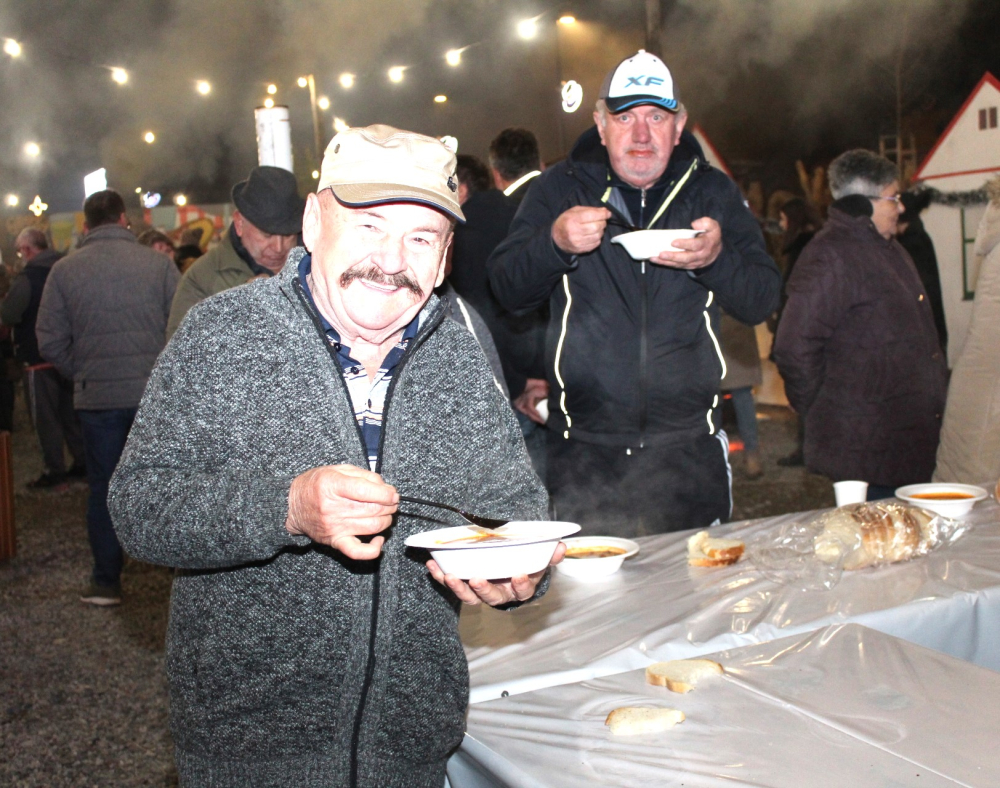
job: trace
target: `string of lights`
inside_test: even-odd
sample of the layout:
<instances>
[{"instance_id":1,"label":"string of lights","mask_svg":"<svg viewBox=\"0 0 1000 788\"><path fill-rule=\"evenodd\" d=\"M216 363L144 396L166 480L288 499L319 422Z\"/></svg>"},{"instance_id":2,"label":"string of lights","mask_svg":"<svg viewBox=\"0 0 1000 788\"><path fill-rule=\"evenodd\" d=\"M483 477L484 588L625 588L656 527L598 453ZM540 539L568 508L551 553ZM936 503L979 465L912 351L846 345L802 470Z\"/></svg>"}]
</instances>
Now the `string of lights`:
<instances>
[{"instance_id":1,"label":"string of lights","mask_svg":"<svg viewBox=\"0 0 1000 788\"><path fill-rule=\"evenodd\" d=\"M416 59L408 63L346 70L336 75L336 83L341 91L350 91L381 81L394 85L404 83L411 72L439 63L442 58L450 68L458 68L471 50L491 44L503 36L509 36L511 31L499 29L493 35L465 45L451 48L433 58ZM534 16L519 20L514 26L514 31L521 40L532 41L538 37L543 23L547 18L562 26L573 26L577 20L572 14L555 12L559 6L554 4ZM318 113L329 111L334 104L329 95L317 94L314 74L297 77L296 84L299 88L309 89L318 156L321 152ZM112 82L121 87L137 87L133 75L124 65L111 65L87 63L91 67L106 70ZM3 37L3 53L13 60L31 56L31 43L8 37ZM278 82L266 82L260 106L273 109L277 102L280 88ZM215 90L212 81L200 76L190 80L193 92L204 98L212 96ZM22 146L23 155L30 161L37 161L43 154L42 141L28 140ZM160 139L156 131L148 128L142 131L141 139L148 145L155 145ZM338 115L330 120L333 131L337 133L349 127L349 121ZM10 208L21 206L21 196L12 193L5 196L3 203ZM448 103L449 97L445 92L433 94L432 101L438 105ZM575 111L578 101L564 101L563 107L566 112ZM179 192L173 199L176 205L184 205L188 198ZM578 86L572 83L565 86L574 96ZM32 205L45 205L37 195ZM319 178L319 171L313 171L313 178ZM141 187L135 191L142 195Z\"/></svg>"}]
</instances>

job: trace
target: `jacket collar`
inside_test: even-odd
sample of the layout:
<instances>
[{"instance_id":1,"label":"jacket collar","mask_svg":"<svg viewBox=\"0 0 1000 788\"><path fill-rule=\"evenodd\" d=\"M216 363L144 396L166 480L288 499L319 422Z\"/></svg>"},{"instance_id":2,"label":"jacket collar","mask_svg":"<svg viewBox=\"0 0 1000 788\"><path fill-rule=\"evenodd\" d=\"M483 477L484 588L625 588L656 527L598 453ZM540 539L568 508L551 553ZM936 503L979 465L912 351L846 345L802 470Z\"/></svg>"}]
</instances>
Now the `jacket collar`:
<instances>
[{"instance_id":1,"label":"jacket collar","mask_svg":"<svg viewBox=\"0 0 1000 788\"><path fill-rule=\"evenodd\" d=\"M41 251L25 264L25 268L51 268L52 265L63 257L62 253L53 249L46 249Z\"/></svg>"},{"instance_id":2,"label":"jacket collar","mask_svg":"<svg viewBox=\"0 0 1000 788\"><path fill-rule=\"evenodd\" d=\"M128 229L117 224L109 224L105 225L101 225L88 231L84 237L80 245L82 247L96 242L116 240L138 243L135 235Z\"/></svg>"},{"instance_id":3,"label":"jacket collar","mask_svg":"<svg viewBox=\"0 0 1000 788\"><path fill-rule=\"evenodd\" d=\"M876 241L889 244L893 239L886 239L879 233L870 216L853 214L839 208L834 204L829 207L827 224L832 227L840 228L854 236L859 240Z\"/></svg>"}]
</instances>

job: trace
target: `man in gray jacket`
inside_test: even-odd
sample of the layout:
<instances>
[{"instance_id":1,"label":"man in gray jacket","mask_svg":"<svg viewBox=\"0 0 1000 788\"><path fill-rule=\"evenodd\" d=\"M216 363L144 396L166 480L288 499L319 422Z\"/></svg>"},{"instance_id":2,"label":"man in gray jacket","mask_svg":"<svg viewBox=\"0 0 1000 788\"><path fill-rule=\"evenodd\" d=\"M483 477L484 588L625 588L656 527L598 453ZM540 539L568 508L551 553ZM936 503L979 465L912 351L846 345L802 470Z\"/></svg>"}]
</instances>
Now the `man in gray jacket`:
<instances>
[{"instance_id":1,"label":"man in gray jacket","mask_svg":"<svg viewBox=\"0 0 1000 788\"><path fill-rule=\"evenodd\" d=\"M118 605L121 600L120 578L123 557L107 508L108 483L120 456L156 358L164 346L166 323L179 274L171 259L139 243L129 229L123 200L117 191L107 190L91 194L84 203L86 235L79 250L54 264L44 287L35 327L40 355L74 383L74 403L82 428L90 493L87 510L88 535L94 559L91 583L81 596L82 602L102 606Z\"/></svg>"},{"instance_id":2,"label":"man in gray jacket","mask_svg":"<svg viewBox=\"0 0 1000 788\"><path fill-rule=\"evenodd\" d=\"M85 455L79 422L73 408L72 383L39 355L35 324L44 286L52 267L63 255L50 247L44 232L30 226L19 233L14 245L26 266L15 278L7 295L0 306L0 323L12 326L16 359L24 365L26 400L39 441L45 467L42 475L27 484L28 489L64 488L68 478L82 478L85 474ZM67 473L64 446L69 448L74 463Z\"/></svg>"},{"instance_id":3,"label":"man in gray jacket","mask_svg":"<svg viewBox=\"0 0 1000 788\"><path fill-rule=\"evenodd\" d=\"M309 194L303 219L304 249L296 248L279 275L219 294L194 306L158 361L111 488L110 508L125 549L139 559L180 568L173 585L166 663L171 690L171 724L181 785L441 788L446 758L461 742L468 699L468 667L457 631L460 603L512 606L543 592L545 572L494 581L446 576L426 554L403 545L409 535L459 522L434 508L399 503L401 493L507 519L544 519L548 497L530 466L516 422L474 337L444 312L432 289L441 282L454 220L460 220L454 154L433 138L381 126L346 130L333 137L324 158L317 194Z\"/></svg>"}]
</instances>

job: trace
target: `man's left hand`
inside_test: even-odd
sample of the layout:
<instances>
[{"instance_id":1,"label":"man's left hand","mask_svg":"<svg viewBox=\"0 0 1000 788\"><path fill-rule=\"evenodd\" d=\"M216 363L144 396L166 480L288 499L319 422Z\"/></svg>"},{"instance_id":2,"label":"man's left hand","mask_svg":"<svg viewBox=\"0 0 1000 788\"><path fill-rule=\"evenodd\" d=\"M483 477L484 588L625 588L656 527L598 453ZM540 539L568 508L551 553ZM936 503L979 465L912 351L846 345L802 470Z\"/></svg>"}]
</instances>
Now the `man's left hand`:
<instances>
[{"instance_id":1,"label":"man's left hand","mask_svg":"<svg viewBox=\"0 0 1000 788\"><path fill-rule=\"evenodd\" d=\"M426 565L435 580L451 589L458 599L469 605L477 605L483 603L493 606L503 605L512 602L521 602L531 598L546 570L527 575L515 576L504 582L493 582L476 577L466 582L453 575L444 573L432 558ZM557 546L549 565L553 566L562 561L566 551L566 543L560 542Z\"/></svg>"},{"instance_id":2,"label":"man's left hand","mask_svg":"<svg viewBox=\"0 0 1000 788\"><path fill-rule=\"evenodd\" d=\"M673 246L686 251L665 251L650 259L651 263L687 270L693 270L706 267L715 262L722 250L721 228L718 222L708 217L703 217L692 222L692 229L702 231L702 234L690 239L679 239L673 242Z\"/></svg>"}]
</instances>

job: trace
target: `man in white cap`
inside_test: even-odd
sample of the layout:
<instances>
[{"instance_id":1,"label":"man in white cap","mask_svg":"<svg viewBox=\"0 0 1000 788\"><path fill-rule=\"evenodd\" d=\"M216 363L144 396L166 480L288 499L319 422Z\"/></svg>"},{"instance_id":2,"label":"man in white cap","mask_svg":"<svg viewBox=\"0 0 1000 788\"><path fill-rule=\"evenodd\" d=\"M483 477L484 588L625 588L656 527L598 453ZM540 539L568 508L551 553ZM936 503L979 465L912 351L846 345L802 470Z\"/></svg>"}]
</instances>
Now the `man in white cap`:
<instances>
[{"instance_id":1,"label":"man in white cap","mask_svg":"<svg viewBox=\"0 0 1000 788\"><path fill-rule=\"evenodd\" d=\"M304 242L277 276L209 298L192 308L157 364L112 485L111 507L124 548L142 560L179 568L172 594L167 663L177 764L182 785L441 787L446 759L462 740L468 695L467 662L456 630L461 603L515 606L545 591L546 571L493 582L445 575L426 554L403 546L409 535L458 522L439 510L398 501L403 493L501 519L545 519L546 492L531 469L518 427L473 336L444 313L432 290L441 281L454 221L462 221L453 153L435 139L381 125L338 133L326 150L317 194L308 195L302 230Z\"/></svg>"},{"instance_id":2,"label":"man in white cap","mask_svg":"<svg viewBox=\"0 0 1000 788\"><path fill-rule=\"evenodd\" d=\"M777 305L781 284L779 271L765 250L762 234L734 182L707 163L695 138L685 131L686 115L667 67L656 56L641 50L612 69L603 84L592 127L578 139L568 159L539 175L523 201L506 240L495 250L488 264L493 291L503 307L520 313L550 304L546 359L549 394L547 481L559 518L579 521L587 532L630 535L704 527L731 515L731 491L727 441L721 427L719 383L726 370L718 343L719 307L748 325L762 321ZM640 228L697 231L697 236L662 243L651 258L633 260L615 237Z\"/></svg>"}]
</instances>

